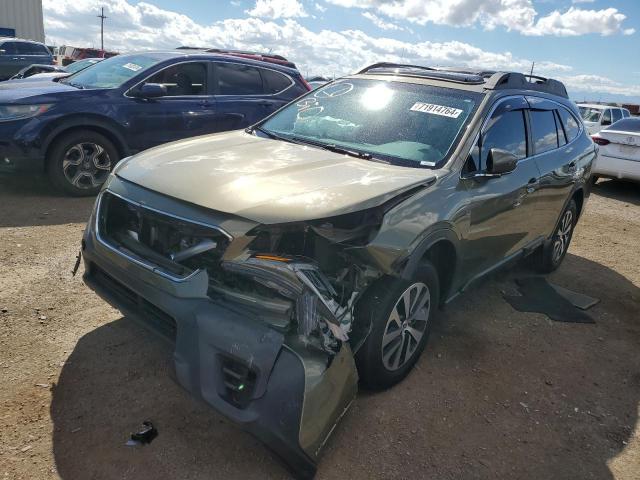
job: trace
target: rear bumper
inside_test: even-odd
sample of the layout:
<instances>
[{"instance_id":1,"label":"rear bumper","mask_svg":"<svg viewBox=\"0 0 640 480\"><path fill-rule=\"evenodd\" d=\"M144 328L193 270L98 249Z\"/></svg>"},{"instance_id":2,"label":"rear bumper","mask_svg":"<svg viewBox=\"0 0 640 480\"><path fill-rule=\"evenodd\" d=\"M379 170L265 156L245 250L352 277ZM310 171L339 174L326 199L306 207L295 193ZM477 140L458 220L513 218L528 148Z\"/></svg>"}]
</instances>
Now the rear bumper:
<instances>
[{"instance_id":1,"label":"rear bumper","mask_svg":"<svg viewBox=\"0 0 640 480\"><path fill-rule=\"evenodd\" d=\"M640 181L640 161L631 160L604 154L601 150L595 163L592 170L592 174L617 179L627 179L636 181Z\"/></svg>"}]
</instances>

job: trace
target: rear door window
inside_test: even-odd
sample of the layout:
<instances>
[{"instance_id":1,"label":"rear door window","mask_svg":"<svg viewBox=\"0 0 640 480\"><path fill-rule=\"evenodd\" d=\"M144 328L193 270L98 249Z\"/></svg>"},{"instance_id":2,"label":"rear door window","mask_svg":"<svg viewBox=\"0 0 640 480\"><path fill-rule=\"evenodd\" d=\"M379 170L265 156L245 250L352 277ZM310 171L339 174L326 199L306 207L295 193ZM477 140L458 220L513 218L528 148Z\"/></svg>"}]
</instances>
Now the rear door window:
<instances>
[{"instance_id":1,"label":"rear door window","mask_svg":"<svg viewBox=\"0 0 640 480\"><path fill-rule=\"evenodd\" d=\"M558 111L566 136L567 143L573 140L578 136L580 129L579 123L576 119L568 110L564 108L560 108Z\"/></svg>"},{"instance_id":2,"label":"rear door window","mask_svg":"<svg viewBox=\"0 0 640 480\"><path fill-rule=\"evenodd\" d=\"M264 84L264 92L268 94L276 94L281 92L291 86L292 82L290 78L280 73L273 70L261 69L261 72Z\"/></svg>"},{"instance_id":3,"label":"rear door window","mask_svg":"<svg viewBox=\"0 0 640 480\"><path fill-rule=\"evenodd\" d=\"M217 83L217 93L220 95L262 95L264 92L262 77L260 73L260 69L246 65L231 63L215 63Z\"/></svg>"},{"instance_id":4,"label":"rear door window","mask_svg":"<svg viewBox=\"0 0 640 480\"><path fill-rule=\"evenodd\" d=\"M530 110L532 138L535 154L540 154L549 151L558 147L558 138L554 114L552 110Z\"/></svg>"},{"instance_id":5,"label":"rear door window","mask_svg":"<svg viewBox=\"0 0 640 480\"><path fill-rule=\"evenodd\" d=\"M485 166L490 150L493 148L501 149L512 153L519 159L525 158L527 154L527 138L523 110L511 110L497 115L490 119L486 132L482 137L481 154L481 168Z\"/></svg>"},{"instance_id":6,"label":"rear door window","mask_svg":"<svg viewBox=\"0 0 640 480\"><path fill-rule=\"evenodd\" d=\"M622 113L621 109L612 109L612 123L614 123L622 119Z\"/></svg>"},{"instance_id":7,"label":"rear door window","mask_svg":"<svg viewBox=\"0 0 640 480\"><path fill-rule=\"evenodd\" d=\"M612 122L612 116L611 109L606 109L603 115L601 124L604 125L610 125Z\"/></svg>"}]
</instances>

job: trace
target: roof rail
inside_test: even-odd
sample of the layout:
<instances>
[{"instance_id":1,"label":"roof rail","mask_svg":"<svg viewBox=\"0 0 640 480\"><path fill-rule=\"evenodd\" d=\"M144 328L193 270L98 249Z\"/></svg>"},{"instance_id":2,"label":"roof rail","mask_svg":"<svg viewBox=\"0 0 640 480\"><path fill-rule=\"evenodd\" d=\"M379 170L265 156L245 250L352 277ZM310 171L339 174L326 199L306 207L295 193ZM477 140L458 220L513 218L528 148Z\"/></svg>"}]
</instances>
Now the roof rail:
<instances>
[{"instance_id":1,"label":"roof rail","mask_svg":"<svg viewBox=\"0 0 640 480\"><path fill-rule=\"evenodd\" d=\"M297 69L295 64L284 57L280 55L268 53L264 53L249 51L215 48L210 48L205 51L211 53L215 53L257 60L282 65L290 68Z\"/></svg>"},{"instance_id":2,"label":"roof rail","mask_svg":"<svg viewBox=\"0 0 640 480\"><path fill-rule=\"evenodd\" d=\"M493 90L510 89L526 89L548 93L568 98L568 94L565 85L561 82L557 80L535 75L512 72L498 72L489 77L484 88Z\"/></svg>"},{"instance_id":3,"label":"roof rail","mask_svg":"<svg viewBox=\"0 0 640 480\"><path fill-rule=\"evenodd\" d=\"M357 74L363 74L373 69L380 68L404 68L425 70L429 71L435 70L434 68L416 65L395 63L391 62L379 62L368 66L357 72Z\"/></svg>"}]
</instances>

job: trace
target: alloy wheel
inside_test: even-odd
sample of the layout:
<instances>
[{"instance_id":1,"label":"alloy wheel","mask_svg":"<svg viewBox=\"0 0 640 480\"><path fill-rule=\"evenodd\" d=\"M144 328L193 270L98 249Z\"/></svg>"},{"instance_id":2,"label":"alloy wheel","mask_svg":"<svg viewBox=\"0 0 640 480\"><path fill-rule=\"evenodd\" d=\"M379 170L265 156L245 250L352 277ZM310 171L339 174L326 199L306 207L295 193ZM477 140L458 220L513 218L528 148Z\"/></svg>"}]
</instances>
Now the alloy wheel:
<instances>
[{"instance_id":1,"label":"alloy wheel","mask_svg":"<svg viewBox=\"0 0 640 480\"><path fill-rule=\"evenodd\" d=\"M62 164L63 172L66 179L73 186L80 189L91 189L100 186L107 178L111 170L111 160L107 152L101 145L94 143L79 143L70 147L65 153Z\"/></svg>"},{"instance_id":2,"label":"alloy wheel","mask_svg":"<svg viewBox=\"0 0 640 480\"><path fill-rule=\"evenodd\" d=\"M552 259L554 263L558 263L568 248L573 227L573 214L571 210L567 210L562 217L560 224L556 233L553 248L553 254Z\"/></svg>"},{"instance_id":3,"label":"alloy wheel","mask_svg":"<svg viewBox=\"0 0 640 480\"><path fill-rule=\"evenodd\" d=\"M428 286L420 281L409 286L397 300L390 314L385 327L382 342L382 357L383 365L390 371L398 370L410 360L416 351L420 342L426 331L431 305L431 296Z\"/></svg>"}]
</instances>

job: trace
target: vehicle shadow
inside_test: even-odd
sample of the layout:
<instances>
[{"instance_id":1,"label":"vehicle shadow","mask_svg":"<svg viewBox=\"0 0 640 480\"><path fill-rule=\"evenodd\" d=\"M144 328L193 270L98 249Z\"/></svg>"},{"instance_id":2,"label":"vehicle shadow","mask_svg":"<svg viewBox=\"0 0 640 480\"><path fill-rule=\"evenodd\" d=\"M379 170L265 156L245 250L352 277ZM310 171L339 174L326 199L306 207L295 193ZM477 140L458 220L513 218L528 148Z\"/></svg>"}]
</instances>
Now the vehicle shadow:
<instances>
[{"instance_id":1,"label":"vehicle shadow","mask_svg":"<svg viewBox=\"0 0 640 480\"><path fill-rule=\"evenodd\" d=\"M632 182L620 180L600 179L592 188L592 193L605 197L629 203L640 207L640 184Z\"/></svg>"},{"instance_id":2,"label":"vehicle shadow","mask_svg":"<svg viewBox=\"0 0 640 480\"><path fill-rule=\"evenodd\" d=\"M613 479L607 463L623 452L637 422L640 393L640 328L637 317L640 289L625 277L597 263L569 254L562 268L551 277L555 283L601 299L601 303L591 310L596 325L555 323L540 315L516 312L502 299L501 290L509 289L514 277L526 273L520 267L499 273L478 284L444 310L435 322L428 348L409 377L394 388L381 393L362 392L326 446L317 478L446 478L483 479L506 478L533 479L550 478ZM53 450L57 471L62 480L127 478L146 479L240 479L289 478L287 473L262 445L203 404L196 402L171 380L171 349L130 319L121 318L81 337L63 368L52 398ZM132 448L123 446L129 435L145 419L153 420L160 434L149 446Z\"/></svg>"},{"instance_id":3,"label":"vehicle shadow","mask_svg":"<svg viewBox=\"0 0 640 480\"><path fill-rule=\"evenodd\" d=\"M55 189L43 175L0 174L0 227L17 227L66 224L71 223L82 223L88 220L96 197L86 197L78 198L66 196Z\"/></svg>"}]
</instances>

